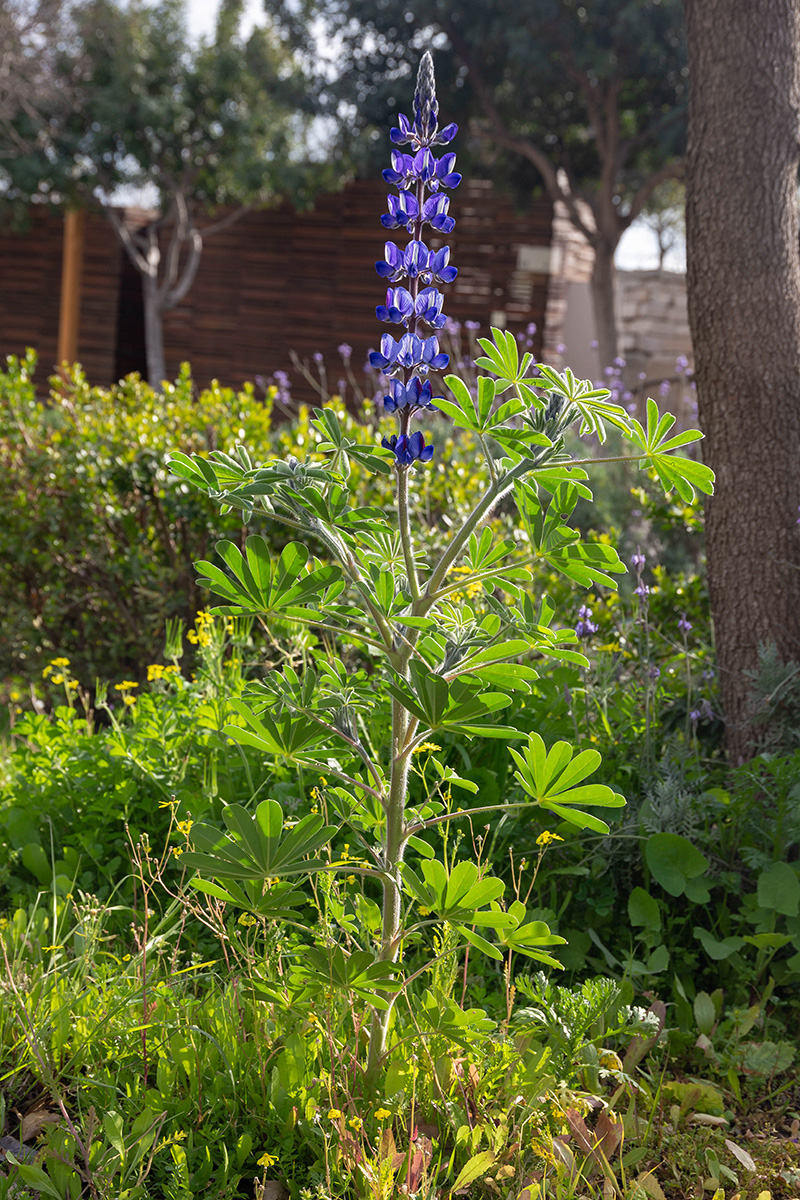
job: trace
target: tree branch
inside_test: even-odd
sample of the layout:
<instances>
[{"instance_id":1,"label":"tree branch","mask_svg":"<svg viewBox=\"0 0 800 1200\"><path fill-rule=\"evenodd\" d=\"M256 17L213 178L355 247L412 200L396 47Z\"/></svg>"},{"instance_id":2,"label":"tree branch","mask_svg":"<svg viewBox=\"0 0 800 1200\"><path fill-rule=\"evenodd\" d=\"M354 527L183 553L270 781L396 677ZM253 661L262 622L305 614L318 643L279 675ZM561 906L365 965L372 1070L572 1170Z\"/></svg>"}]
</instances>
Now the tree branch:
<instances>
[{"instance_id":1,"label":"tree branch","mask_svg":"<svg viewBox=\"0 0 800 1200\"><path fill-rule=\"evenodd\" d=\"M628 213L621 220L623 229L628 228L640 213L655 190L663 183L670 179L681 179L685 173L685 159L680 159L675 162L668 164L653 174L641 185L632 198Z\"/></svg>"}]
</instances>

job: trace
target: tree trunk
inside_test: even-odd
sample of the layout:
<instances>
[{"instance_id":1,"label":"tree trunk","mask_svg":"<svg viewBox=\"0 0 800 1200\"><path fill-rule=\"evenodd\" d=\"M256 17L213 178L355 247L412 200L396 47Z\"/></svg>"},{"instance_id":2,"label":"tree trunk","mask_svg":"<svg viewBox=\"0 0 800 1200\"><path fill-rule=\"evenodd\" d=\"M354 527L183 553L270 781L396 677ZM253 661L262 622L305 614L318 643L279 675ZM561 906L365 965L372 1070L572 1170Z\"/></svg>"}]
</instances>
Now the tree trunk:
<instances>
[{"instance_id":1,"label":"tree trunk","mask_svg":"<svg viewBox=\"0 0 800 1200\"><path fill-rule=\"evenodd\" d=\"M800 659L800 532L797 525L800 486L800 260L797 202L800 112L800 0L685 0L690 69L689 142L687 185L687 280L690 324L695 355L700 424L706 434L705 459L717 474L716 495L709 501L707 522L708 576L729 753L734 765L752 754L747 670L757 665L759 644L775 643L783 660Z\"/></svg>"},{"instance_id":2,"label":"tree trunk","mask_svg":"<svg viewBox=\"0 0 800 1200\"><path fill-rule=\"evenodd\" d=\"M149 274L142 274L142 282L144 307L145 344L148 382L156 390L161 392L166 373L163 333L163 314L160 302L157 279Z\"/></svg>"},{"instance_id":3,"label":"tree trunk","mask_svg":"<svg viewBox=\"0 0 800 1200\"><path fill-rule=\"evenodd\" d=\"M591 291L599 359L602 368L611 366L618 354L618 343L615 307L615 277L614 254L616 246L610 246L604 242L599 242L595 247L595 256L591 280Z\"/></svg>"}]
</instances>

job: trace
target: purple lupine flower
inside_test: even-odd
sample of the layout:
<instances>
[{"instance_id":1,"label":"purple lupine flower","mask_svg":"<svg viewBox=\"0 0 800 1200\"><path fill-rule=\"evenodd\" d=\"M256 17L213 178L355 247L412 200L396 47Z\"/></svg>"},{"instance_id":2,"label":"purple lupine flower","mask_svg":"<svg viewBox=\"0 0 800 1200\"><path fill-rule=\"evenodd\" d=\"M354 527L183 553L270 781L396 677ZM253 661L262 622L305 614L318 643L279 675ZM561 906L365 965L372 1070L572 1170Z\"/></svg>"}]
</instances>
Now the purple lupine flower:
<instances>
[{"instance_id":1,"label":"purple lupine flower","mask_svg":"<svg viewBox=\"0 0 800 1200\"><path fill-rule=\"evenodd\" d=\"M644 568L646 561L645 557L638 549L635 554L631 556L630 564L638 574Z\"/></svg>"},{"instance_id":2,"label":"purple lupine flower","mask_svg":"<svg viewBox=\"0 0 800 1200\"><path fill-rule=\"evenodd\" d=\"M389 334L382 335L380 352L373 351L368 355L371 367L384 371L388 375L392 375L404 368L421 371L426 374L429 369L438 370L444 369L449 361L449 356L439 352L437 337L423 338L407 332L397 341Z\"/></svg>"},{"instance_id":3,"label":"purple lupine flower","mask_svg":"<svg viewBox=\"0 0 800 1200\"><path fill-rule=\"evenodd\" d=\"M626 365L626 359L618 356L613 360L614 366L620 369L624 368Z\"/></svg>"},{"instance_id":4,"label":"purple lupine flower","mask_svg":"<svg viewBox=\"0 0 800 1200\"><path fill-rule=\"evenodd\" d=\"M642 598L643 598L650 594L650 587L644 583L640 583L634 590L634 594Z\"/></svg>"},{"instance_id":5,"label":"purple lupine flower","mask_svg":"<svg viewBox=\"0 0 800 1200\"><path fill-rule=\"evenodd\" d=\"M474 331L478 331L481 327L479 322L471 320L466 320L464 323L464 328L468 330Z\"/></svg>"},{"instance_id":6,"label":"purple lupine flower","mask_svg":"<svg viewBox=\"0 0 800 1200\"><path fill-rule=\"evenodd\" d=\"M415 461L426 462L430 461L434 452L433 444L425 445L423 434L419 430L410 435L393 435L389 438L382 438L382 446L393 451L397 460L398 465L409 466Z\"/></svg>"},{"instance_id":7,"label":"purple lupine flower","mask_svg":"<svg viewBox=\"0 0 800 1200\"><path fill-rule=\"evenodd\" d=\"M409 145L408 153L393 148L390 167L383 171L384 181L397 188L397 194L387 196L387 211L380 219L386 229L405 228L411 237L403 249L394 242L385 242L385 259L375 263L378 275L398 286L388 288L385 304L376 306L377 319L403 325L405 332L397 338L383 334L379 351L370 351L369 366L389 377L383 398L384 410L398 415L399 432L381 443L394 453L398 469L431 460L434 446L426 445L421 431L409 432L412 415L435 408L432 384L422 376L446 368L450 357L440 351L437 336L421 337L422 324L436 330L449 326L443 309L444 297L435 285L452 283L458 271L449 264L450 249L446 246L432 252L420 237L425 223L438 233L450 234L456 223L449 213L449 198L442 189L453 189L462 181L455 169L456 155L450 151L438 157L432 152L435 146L449 144L458 129L454 124L439 130L432 57L426 51L420 63L413 104L413 121L401 114L389 137L395 146Z\"/></svg>"},{"instance_id":8,"label":"purple lupine flower","mask_svg":"<svg viewBox=\"0 0 800 1200\"><path fill-rule=\"evenodd\" d=\"M678 630L683 634L688 634L693 627L691 622L690 622L687 617L685 612L677 624Z\"/></svg>"},{"instance_id":9,"label":"purple lupine flower","mask_svg":"<svg viewBox=\"0 0 800 1200\"><path fill-rule=\"evenodd\" d=\"M422 290L417 299L415 309L417 315L429 325L434 328L441 328L446 324L447 318L443 315L441 310L445 298L436 288L430 287Z\"/></svg>"},{"instance_id":10,"label":"purple lupine flower","mask_svg":"<svg viewBox=\"0 0 800 1200\"><path fill-rule=\"evenodd\" d=\"M348 361L352 355L352 347L346 343L342 343L337 348L339 354L343 360Z\"/></svg>"},{"instance_id":11,"label":"purple lupine flower","mask_svg":"<svg viewBox=\"0 0 800 1200\"><path fill-rule=\"evenodd\" d=\"M676 358L675 369L677 374L680 374L686 371L688 367L688 359L685 355L681 355Z\"/></svg>"},{"instance_id":12,"label":"purple lupine flower","mask_svg":"<svg viewBox=\"0 0 800 1200\"><path fill-rule=\"evenodd\" d=\"M376 315L379 320L400 323L404 323L414 311L414 301L407 289L401 287L387 290L385 305L376 306Z\"/></svg>"},{"instance_id":13,"label":"purple lupine flower","mask_svg":"<svg viewBox=\"0 0 800 1200\"><path fill-rule=\"evenodd\" d=\"M648 671L648 675L650 679L655 681L659 679L661 674L660 668L656 665L652 665Z\"/></svg>"},{"instance_id":14,"label":"purple lupine flower","mask_svg":"<svg viewBox=\"0 0 800 1200\"><path fill-rule=\"evenodd\" d=\"M598 349L599 345L598 341L595 339L591 341L590 346L591 349Z\"/></svg>"},{"instance_id":15,"label":"purple lupine flower","mask_svg":"<svg viewBox=\"0 0 800 1200\"><path fill-rule=\"evenodd\" d=\"M398 379L392 380L390 384L391 393L383 396L384 409L389 413L393 413L404 408L423 408L434 410L432 385L430 381L421 382L415 375L407 384Z\"/></svg>"},{"instance_id":16,"label":"purple lupine flower","mask_svg":"<svg viewBox=\"0 0 800 1200\"><path fill-rule=\"evenodd\" d=\"M598 631L598 626L591 620L592 614L592 609L585 605L579 609L578 618L575 628L575 632L579 639L585 640Z\"/></svg>"},{"instance_id":17,"label":"purple lupine flower","mask_svg":"<svg viewBox=\"0 0 800 1200\"><path fill-rule=\"evenodd\" d=\"M560 355L565 354L566 350L566 345L563 343L558 343L556 347L556 352Z\"/></svg>"},{"instance_id":18,"label":"purple lupine flower","mask_svg":"<svg viewBox=\"0 0 800 1200\"><path fill-rule=\"evenodd\" d=\"M662 397L666 397L669 394L671 387L670 381L666 379L663 379L659 386L659 393Z\"/></svg>"},{"instance_id":19,"label":"purple lupine flower","mask_svg":"<svg viewBox=\"0 0 800 1200\"><path fill-rule=\"evenodd\" d=\"M693 724L697 724L700 720L712 720L716 716L709 700L705 697L696 708L689 712L689 717Z\"/></svg>"},{"instance_id":20,"label":"purple lupine flower","mask_svg":"<svg viewBox=\"0 0 800 1200\"><path fill-rule=\"evenodd\" d=\"M533 338L537 330L537 326L535 322L530 322L526 327L526 335L531 338Z\"/></svg>"},{"instance_id":21,"label":"purple lupine flower","mask_svg":"<svg viewBox=\"0 0 800 1200\"><path fill-rule=\"evenodd\" d=\"M315 352L313 355L313 360L317 365L321 365L323 361L323 354L320 352Z\"/></svg>"}]
</instances>

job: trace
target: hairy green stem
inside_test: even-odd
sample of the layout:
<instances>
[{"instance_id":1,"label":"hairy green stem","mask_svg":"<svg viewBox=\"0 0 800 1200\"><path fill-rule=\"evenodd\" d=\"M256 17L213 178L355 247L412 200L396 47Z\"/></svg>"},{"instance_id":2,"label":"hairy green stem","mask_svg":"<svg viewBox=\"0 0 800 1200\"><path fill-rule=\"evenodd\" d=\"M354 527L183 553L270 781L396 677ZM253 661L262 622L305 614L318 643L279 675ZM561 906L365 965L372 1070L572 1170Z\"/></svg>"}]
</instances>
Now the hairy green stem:
<instances>
[{"instance_id":1,"label":"hairy green stem","mask_svg":"<svg viewBox=\"0 0 800 1200\"><path fill-rule=\"evenodd\" d=\"M408 485L409 469L398 466L397 471L397 494L399 531L405 563L407 577L413 601L419 600L420 596L419 584L414 556L410 525L408 499Z\"/></svg>"}]
</instances>

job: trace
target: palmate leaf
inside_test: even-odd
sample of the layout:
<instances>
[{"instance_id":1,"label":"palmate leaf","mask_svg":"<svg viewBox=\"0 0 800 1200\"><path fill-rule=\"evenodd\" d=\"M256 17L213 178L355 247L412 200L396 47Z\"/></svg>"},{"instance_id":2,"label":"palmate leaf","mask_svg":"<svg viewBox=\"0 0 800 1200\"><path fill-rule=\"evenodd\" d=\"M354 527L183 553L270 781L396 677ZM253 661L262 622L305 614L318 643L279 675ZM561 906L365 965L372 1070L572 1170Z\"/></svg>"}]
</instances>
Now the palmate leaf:
<instances>
[{"instance_id":1,"label":"palmate leaf","mask_svg":"<svg viewBox=\"0 0 800 1200\"><path fill-rule=\"evenodd\" d=\"M566 944L566 939L552 932L544 921L532 921L525 924L526 910L525 906L520 900L516 900L509 905L507 912L516 924L499 931L499 941L508 949L539 961L547 965L562 969L564 964L545 952L544 947Z\"/></svg>"},{"instance_id":2,"label":"palmate leaf","mask_svg":"<svg viewBox=\"0 0 800 1200\"><path fill-rule=\"evenodd\" d=\"M408 865L403 866L402 875L405 886L419 904L430 910L441 920L455 926L468 940L474 941L466 926L492 927L498 929L513 925L515 921L497 907L485 908L502 896L506 885L495 877L481 878L477 864L467 860L457 863L449 873L443 863L436 859L425 859L420 864L422 878ZM501 958L500 954L484 939L477 935L480 949L494 958Z\"/></svg>"},{"instance_id":3,"label":"palmate leaf","mask_svg":"<svg viewBox=\"0 0 800 1200\"><path fill-rule=\"evenodd\" d=\"M180 859L184 865L214 880L255 881L259 882L309 874L327 865L324 860L313 857L337 833L337 827L326 825L319 814L309 814L290 829L284 829L283 810L277 801L265 800L258 805L254 815L238 805L228 805L223 810L223 819L228 829L228 834L202 822L192 825L191 838L194 849L183 854Z\"/></svg>"},{"instance_id":4,"label":"palmate leaf","mask_svg":"<svg viewBox=\"0 0 800 1200\"><path fill-rule=\"evenodd\" d=\"M655 471L666 494L674 488L686 503L691 503L695 498L696 491L713 495L714 472L706 465L673 453L678 449L702 439L703 435L699 430L687 430L671 438L667 436L675 422L676 417L668 412L660 416L657 402L650 397L647 402L647 427L646 432L638 420L631 419L629 437L642 452L642 465L650 465Z\"/></svg>"},{"instance_id":5,"label":"palmate leaf","mask_svg":"<svg viewBox=\"0 0 800 1200\"><path fill-rule=\"evenodd\" d=\"M511 699L503 693L482 691L480 683L463 679L455 679L450 682L418 659L410 664L408 681L396 674L388 686L388 693L423 723L423 727L432 732L437 729L453 729L497 738L516 738L524 735L512 727L491 723L487 720L490 714L510 705Z\"/></svg>"},{"instance_id":6,"label":"palmate leaf","mask_svg":"<svg viewBox=\"0 0 800 1200\"><path fill-rule=\"evenodd\" d=\"M304 985L303 995L316 995L330 991L350 992L363 1002L384 1011L389 1008L391 1001L384 993L391 995L399 991L403 985L400 969L396 963L376 959L371 953L359 949L348 954L340 947L330 948L309 947L303 949L301 962L293 969L291 980L294 985Z\"/></svg>"},{"instance_id":7,"label":"palmate leaf","mask_svg":"<svg viewBox=\"0 0 800 1200\"><path fill-rule=\"evenodd\" d=\"M554 568L581 586L588 587L601 583L615 590L618 584L610 575L624 573L626 569L614 547L604 543L586 543L581 540L579 532L567 523L580 497L590 498L591 494L580 481L558 482L547 510L542 506L536 482L528 481L515 483L515 494L519 511L533 548Z\"/></svg>"},{"instance_id":8,"label":"palmate leaf","mask_svg":"<svg viewBox=\"0 0 800 1200\"><path fill-rule=\"evenodd\" d=\"M202 576L196 581L232 603L213 610L223 615L282 615L287 617L306 615L305 606L325 593L332 598L342 590L342 572L337 566L323 566L308 570L309 552L305 544L289 542L276 560L272 557L268 544L261 535L251 535L246 539L244 556L235 544L229 541L218 541L216 548L228 571L202 560L194 564Z\"/></svg>"},{"instance_id":9,"label":"palmate leaf","mask_svg":"<svg viewBox=\"0 0 800 1200\"><path fill-rule=\"evenodd\" d=\"M611 424L627 433L630 427L630 418L624 408L608 400L610 393L607 388L597 388L591 381L578 379L568 367L562 374L548 365L539 363L537 367L540 378L531 381L538 387L552 391L565 398L579 412L581 420L579 431L581 435L588 433L596 435L601 443L605 441L606 434L605 423Z\"/></svg>"},{"instance_id":10,"label":"palmate leaf","mask_svg":"<svg viewBox=\"0 0 800 1200\"><path fill-rule=\"evenodd\" d=\"M533 362L533 355L526 352L520 362L518 345L515 337L510 332L491 327L492 338L479 338L478 342L484 351L485 357L476 358L476 365L497 375L496 386L497 393L501 394L515 384L524 383L528 372ZM542 407L544 403L537 395L531 395L530 402L535 406ZM527 396L530 389L525 389Z\"/></svg>"},{"instance_id":11,"label":"palmate leaf","mask_svg":"<svg viewBox=\"0 0 800 1200\"><path fill-rule=\"evenodd\" d=\"M223 728L223 733L239 744L251 746L269 756L282 758L300 765L312 765L318 761L317 749L330 740L329 733L316 722L301 714L296 714L283 710L274 716L269 712L265 711L258 715L242 700L234 699L230 701L231 708L244 721L244 726L227 724Z\"/></svg>"},{"instance_id":12,"label":"palmate leaf","mask_svg":"<svg viewBox=\"0 0 800 1200\"><path fill-rule=\"evenodd\" d=\"M263 880L245 880L238 883L228 878L225 886L197 876L188 882L194 889L224 902L271 920L285 921L295 919L297 907L309 902L305 892L296 889L288 882L273 882L265 891ZM187 856L181 858L182 863Z\"/></svg>"},{"instance_id":13,"label":"palmate leaf","mask_svg":"<svg viewBox=\"0 0 800 1200\"><path fill-rule=\"evenodd\" d=\"M582 782L596 770L602 759L596 750L587 750L574 755L573 747L567 742L556 742L548 753L541 735L532 732L521 754L511 747L510 752L519 769L514 773L527 794L541 807L553 812L572 825L605 834L610 829L605 822L592 815L574 808L575 804L586 804L593 807L620 807L625 805L624 797L606 785L594 783L588 784Z\"/></svg>"},{"instance_id":14,"label":"palmate leaf","mask_svg":"<svg viewBox=\"0 0 800 1200\"><path fill-rule=\"evenodd\" d=\"M552 445L551 440L543 433L508 426L507 421L525 412L530 405L517 396L495 407L496 395L503 389L498 387L498 382L485 376L479 376L477 396L473 396L466 384L458 376L450 375L445 380L455 399L437 398L437 407L459 427L472 431L482 437L491 437L510 450L522 453L535 444L547 448Z\"/></svg>"}]
</instances>

